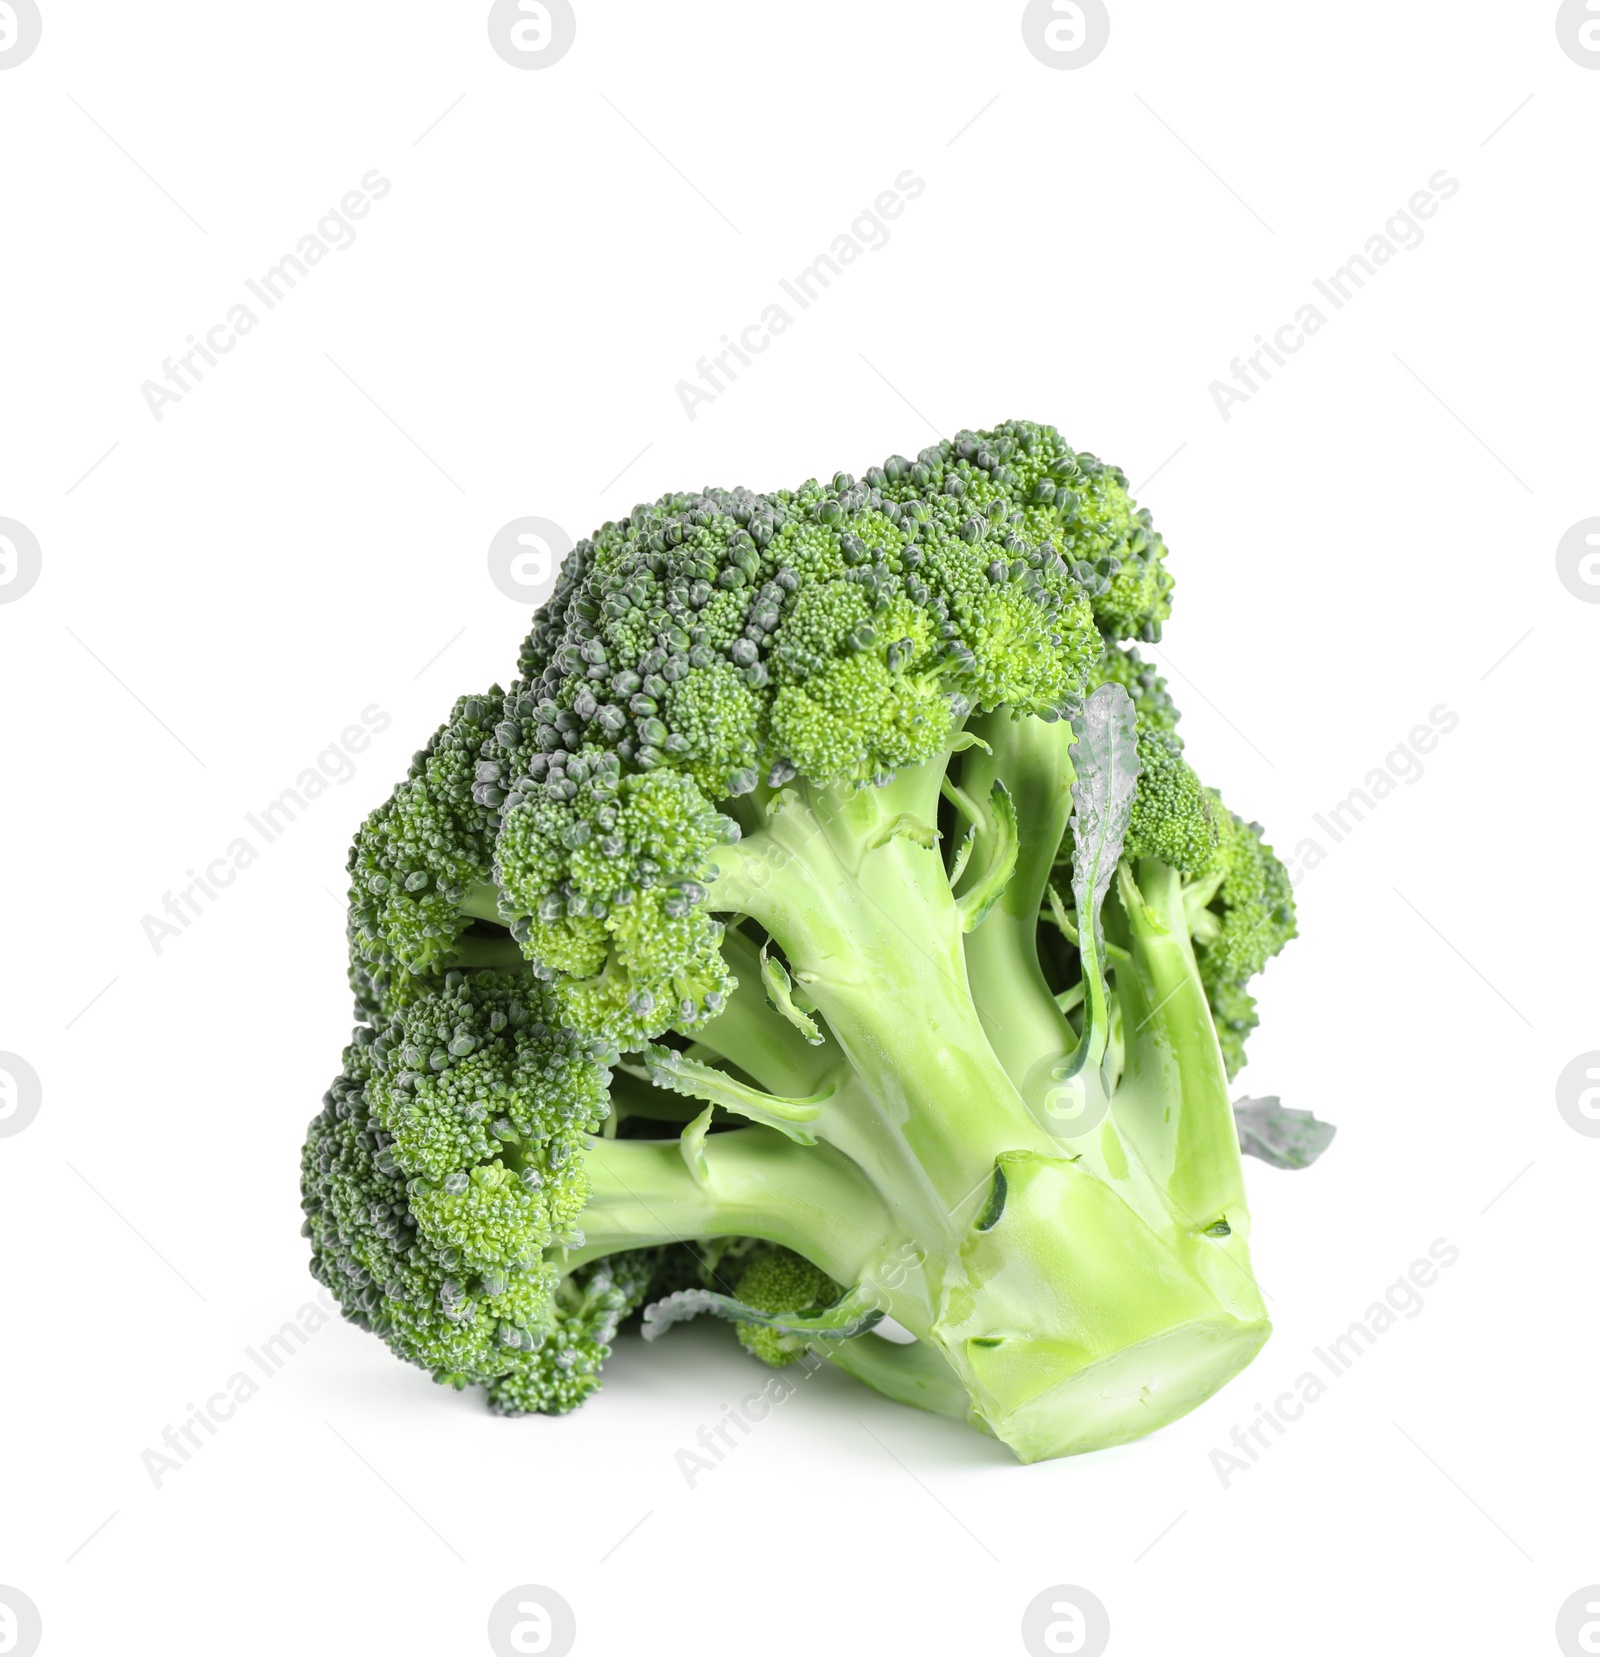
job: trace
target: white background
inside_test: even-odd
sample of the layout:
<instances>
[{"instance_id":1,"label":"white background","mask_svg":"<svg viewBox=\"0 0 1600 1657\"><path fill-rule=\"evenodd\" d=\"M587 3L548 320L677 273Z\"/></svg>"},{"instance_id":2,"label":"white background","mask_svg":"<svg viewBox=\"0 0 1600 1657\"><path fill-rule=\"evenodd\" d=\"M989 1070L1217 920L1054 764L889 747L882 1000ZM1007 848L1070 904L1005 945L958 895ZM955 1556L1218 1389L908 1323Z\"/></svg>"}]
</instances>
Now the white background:
<instances>
[{"instance_id":1,"label":"white background","mask_svg":"<svg viewBox=\"0 0 1600 1657\"><path fill-rule=\"evenodd\" d=\"M1600 1149L1557 1113L1556 1076L1600 1040L1596 1022L1592 667L1600 613L1557 581L1556 543L1599 506L1593 166L1600 81L1560 51L1552 3L1114 5L1109 49L1065 73L1025 50L1018 4L579 5L577 43L562 63L525 73L490 50L482 4L266 8L45 1L41 48L0 80L0 513L28 525L44 552L38 585L0 613L6 896L0 1039L43 1079L38 1119L0 1142L0 1576L40 1607L46 1653L486 1651L489 1606L519 1583L549 1584L575 1609L578 1653L1022 1652L1022 1608L1052 1584L1082 1584L1109 1609L1112 1653L1553 1652L1560 1603L1596 1579L1594 1182ZM573 1417L502 1422L334 1322L157 1489L140 1457L310 1297L297 1205L297 1147L349 1031L341 913L345 844L459 694L511 676L528 613L489 582L485 549L507 519L538 513L579 534L670 487L795 484L1014 415L1042 420L1126 469L1168 539L1177 605L1163 648L1193 760L1289 856L1310 836L1329 852L1299 883L1302 935L1262 980L1262 1021L1241 1086L1338 1122L1331 1154L1298 1176L1250 1163L1255 1257L1277 1332L1252 1369L1190 1417L1131 1447L1023 1469L981 1436L820 1374L691 1489L674 1455L763 1376L720 1325L620 1343L603 1393ZM393 189L254 331L158 422L140 390L375 167ZM691 421L674 389L907 168L927 186L870 250ZM1223 1485L1211 1456L1441 1237L1460 1259L1258 1462ZM1460 190L1259 393L1221 416L1210 388L1443 168ZM375 703L393 723L182 935L154 951L142 922ZM1442 704L1460 724L1338 845L1316 823Z\"/></svg>"}]
</instances>

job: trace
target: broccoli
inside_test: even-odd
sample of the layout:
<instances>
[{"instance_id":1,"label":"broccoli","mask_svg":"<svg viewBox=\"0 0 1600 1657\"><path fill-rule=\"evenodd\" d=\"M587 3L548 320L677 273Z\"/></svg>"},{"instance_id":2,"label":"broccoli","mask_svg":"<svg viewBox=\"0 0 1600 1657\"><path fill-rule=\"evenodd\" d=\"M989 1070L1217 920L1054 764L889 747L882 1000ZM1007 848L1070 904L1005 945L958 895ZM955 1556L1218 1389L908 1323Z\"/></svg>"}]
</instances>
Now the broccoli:
<instances>
[{"instance_id":1,"label":"broccoli","mask_svg":"<svg viewBox=\"0 0 1600 1657\"><path fill-rule=\"evenodd\" d=\"M740 1305L761 1313L813 1315L824 1310L846 1291L802 1256L789 1250L765 1244L757 1251L737 1280L736 1291ZM783 1367L797 1360L804 1348L804 1338L779 1327L747 1320L738 1325L738 1340L753 1354L772 1367Z\"/></svg>"},{"instance_id":2,"label":"broccoli","mask_svg":"<svg viewBox=\"0 0 1600 1657\"><path fill-rule=\"evenodd\" d=\"M1189 1411L1249 1363L1270 1329L1247 1259L1248 1220L1228 1084L1256 1015L1245 985L1295 931L1289 882L1269 848L1189 767L1171 698L1134 643L1158 640L1172 601L1164 545L1118 469L1070 448L1051 427L1016 421L796 490L671 493L578 542L532 622L510 684L463 697L351 849L349 935L358 1027L304 1148L303 1194L313 1270L353 1320L445 1384L482 1386L496 1411L561 1413L591 1394L620 1323L639 1312L647 1338L700 1311L730 1318L755 1356L780 1364L808 1349L892 1398L972 1423L1029 1461L1127 1441ZM869 1333L887 1315L915 1339L892 1343Z\"/></svg>"}]
</instances>

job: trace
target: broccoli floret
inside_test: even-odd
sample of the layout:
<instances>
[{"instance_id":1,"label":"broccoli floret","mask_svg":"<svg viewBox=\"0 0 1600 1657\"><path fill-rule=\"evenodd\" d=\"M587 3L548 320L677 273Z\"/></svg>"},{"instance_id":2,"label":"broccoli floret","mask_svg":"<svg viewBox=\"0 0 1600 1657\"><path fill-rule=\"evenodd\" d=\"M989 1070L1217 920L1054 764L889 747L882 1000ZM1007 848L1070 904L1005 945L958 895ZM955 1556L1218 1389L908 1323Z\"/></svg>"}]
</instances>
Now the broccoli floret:
<instances>
[{"instance_id":1,"label":"broccoli floret","mask_svg":"<svg viewBox=\"0 0 1600 1657\"><path fill-rule=\"evenodd\" d=\"M1254 999L1245 987L1296 932L1294 901L1286 870L1262 839L1261 825L1245 824L1226 808L1216 791L1205 788L1185 759L1176 727L1179 715L1164 680L1131 648L1108 645L1093 674L1095 684L1118 684L1127 692L1136 717L1139 776L1125 852L1131 858L1157 858L1184 877L1186 916L1230 1080L1244 1064L1246 1038L1258 1023Z\"/></svg>"},{"instance_id":2,"label":"broccoli floret","mask_svg":"<svg viewBox=\"0 0 1600 1657\"><path fill-rule=\"evenodd\" d=\"M1171 731L1139 729L1137 740L1139 775L1125 851L1129 858L1156 857L1183 875L1196 875L1207 869L1218 854L1219 836L1212 796L1183 757L1181 740Z\"/></svg>"},{"instance_id":3,"label":"broccoli floret","mask_svg":"<svg viewBox=\"0 0 1600 1657\"><path fill-rule=\"evenodd\" d=\"M839 1298L845 1289L802 1256L778 1246L761 1246L738 1279L737 1296L744 1305L762 1313L811 1315ZM779 1329L752 1323L738 1325L738 1338L747 1350L771 1367L783 1367L796 1361L804 1350L804 1339Z\"/></svg>"},{"instance_id":4,"label":"broccoli floret","mask_svg":"<svg viewBox=\"0 0 1600 1657\"><path fill-rule=\"evenodd\" d=\"M632 1048L669 1026L687 1027L718 1010L730 986L720 949L722 926L703 909L712 853L738 833L738 825L708 804L692 777L664 769L621 776L621 760L612 752L589 757L556 753L526 796L507 801L495 859L500 911L535 969L553 980L564 1015L573 1025Z\"/></svg>"},{"instance_id":5,"label":"broccoli floret","mask_svg":"<svg viewBox=\"0 0 1600 1657\"><path fill-rule=\"evenodd\" d=\"M1183 742L1176 729L1180 715L1163 678L1143 660L1136 648L1108 643L1091 676L1091 685L1116 684L1126 690L1134 712L1137 728L1139 775L1127 850L1128 856L1158 856L1187 875L1199 873L1212 859L1219 841L1210 799L1183 755Z\"/></svg>"},{"instance_id":6,"label":"broccoli floret","mask_svg":"<svg viewBox=\"0 0 1600 1657\"><path fill-rule=\"evenodd\" d=\"M1202 978L1206 985L1208 999L1227 1075L1231 1081L1242 1067L1245 1059L1245 1043L1259 1022L1255 998L1237 981L1209 979L1202 968Z\"/></svg>"},{"instance_id":7,"label":"broccoli floret","mask_svg":"<svg viewBox=\"0 0 1600 1657\"><path fill-rule=\"evenodd\" d=\"M367 1099L373 1068L373 1033L363 1028L346 1054L344 1071L329 1091L322 1113L312 1124L303 1159L303 1192L314 1275L333 1292L350 1320L381 1335L399 1355L427 1369L437 1380L458 1387L488 1379L518 1363L531 1362L549 1327L549 1302L557 1279L536 1247L512 1269L466 1272L452 1236L430 1234L413 1205L413 1189Z\"/></svg>"},{"instance_id":8,"label":"broccoli floret","mask_svg":"<svg viewBox=\"0 0 1600 1657\"><path fill-rule=\"evenodd\" d=\"M438 990L422 994L383 1028L360 1027L309 1136L303 1162L306 1227L313 1244L313 1273L331 1289L352 1319L382 1335L399 1354L457 1387L518 1373L528 1389L555 1384L537 1376L557 1365L560 1396L579 1401L565 1377L572 1364L561 1330L589 1328L594 1320L572 1301L546 1251L582 1242L578 1221L589 1194L581 1144L609 1112L605 1073L549 1022L548 993L528 975L451 972Z\"/></svg>"},{"instance_id":9,"label":"broccoli floret","mask_svg":"<svg viewBox=\"0 0 1600 1657\"><path fill-rule=\"evenodd\" d=\"M1231 1079L1243 1064L1245 1038L1258 1022L1254 1001L1245 986L1297 933L1295 906L1287 871L1264 840L1261 824L1247 823L1228 810L1214 791L1208 791L1220 837L1216 854L1185 892L1186 911L1202 980L1205 984Z\"/></svg>"},{"instance_id":10,"label":"broccoli floret","mask_svg":"<svg viewBox=\"0 0 1600 1657\"><path fill-rule=\"evenodd\" d=\"M426 971L470 924L459 908L470 886L488 880L495 824L493 812L474 797L473 785L480 750L501 716L504 695L498 690L458 700L451 719L414 758L410 771L388 802L365 822L350 852L350 936L369 972L396 964L418 973ZM381 1004L382 989L372 991Z\"/></svg>"},{"instance_id":11,"label":"broccoli floret","mask_svg":"<svg viewBox=\"0 0 1600 1657\"><path fill-rule=\"evenodd\" d=\"M1064 560L1093 606L1096 623L1109 639L1157 639L1170 610L1171 579L1164 567L1165 548L1147 511L1134 507L1123 471L1086 452L1073 452L1052 428L1013 420L991 432L960 432L954 441L922 450L914 463L896 455L866 476L892 498L908 502L932 492L986 511L991 504L1017 516L1013 525L1027 553L1042 549Z\"/></svg>"},{"instance_id":12,"label":"broccoli floret","mask_svg":"<svg viewBox=\"0 0 1600 1657\"><path fill-rule=\"evenodd\" d=\"M1164 544L1120 473L1041 426L1017 421L792 490L705 489L644 503L576 545L530 626L509 685L462 699L351 851L350 978L361 1022L305 1149L304 1200L314 1268L352 1318L443 1382L482 1385L498 1413L562 1412L590 1394L619 1325L647 1301L647 1337L700 1310L731 1317L752 1354L778 1365L809 1349L892 1397L971 1422L1029 1460L1125 1441L1187 1411L1248 1362L1269 1329L1248 1268L1248 1219L1226 1086L1255 1014L1245 985L1294 929L1282 866L1190 769L1167 686L1126 640L1157 640L1171 605ZM867 1333L887 1313L915 1339L891 1344Z\"/></svg>"},{"instance_id":13,"label":"broccoli floret","mask_svg":"<svg viewBox=\"0 0 1600 1657\"><path fill-rule=\"evenodd\" d=\"M499 1415L563 1414L580 1405L599 1385L598 1370L608 1357L619 1325L641 1305L654 1283L659 1249L622 1252L578 1268L559 1283L552 1298L550 1332L535 1361L522 1363L490 1381L485 1392L490 1409Z\"/></svg>"}]
</instances>

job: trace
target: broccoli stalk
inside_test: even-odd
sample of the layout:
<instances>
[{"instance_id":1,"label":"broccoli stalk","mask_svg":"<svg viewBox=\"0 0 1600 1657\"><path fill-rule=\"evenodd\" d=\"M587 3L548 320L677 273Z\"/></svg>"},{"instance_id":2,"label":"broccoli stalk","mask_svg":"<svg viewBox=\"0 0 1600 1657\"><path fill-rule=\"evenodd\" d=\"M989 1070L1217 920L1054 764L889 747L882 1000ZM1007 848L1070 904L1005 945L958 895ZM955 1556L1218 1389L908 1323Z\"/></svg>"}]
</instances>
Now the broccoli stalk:
<instances>
[{"instance_id":1,"label":"broccoli stalk","mask_svg":"<svg viewBox=\"0 0 1600 1657\"><path fill-rule=\"evenodd\" d=\"M895 1220L874 1258L823 1259L826 1237L781 1239L846 1283L862 1284L922 1345L873 1351L875 1374L937 1354L956 1380L965 1413L1027 1460L1124 1440L1184 1412L1247 1363L1268 1332L1246 1254L1247 1221L1225 1076L1186 930L1175 934L1124 868L1107 930L1130 938L1116 969L1116 998L1132 1041L1111 1116L1074 1125L1051 1111L1055 1080L1082 1044L1050 992L1035 951L1039 897L1070 806L1070 725L996 716L980 723L994 742L965 752L964 792L1001 783L1017 801L1022 855L998 901L970 933L939 851L894 824L933 821L950 754L903 773L890 786L851 794L792 785L765 803L768 823L719 856L712 906L750 917L779 945L849 1066L814 1123L814 1134L864 1172ZM1140 871L1161 894L1180 891L1169 870L1147 859ZM752 1049L732 1042L724 1054L747 1068L759 1062ZM921 1266L909 1275L896 1269L909 1253Z\"/></svg>"},{"instance_id":2,"label":"broccoli stalk","mask_svg":"<svg viewBox=\"0 0 1600 1657\"><path fill-rule=\"evenodd\" d=\"M565 1410L589 1393L618 1322L647 1301L646 1335L701 1310L732 1318L770 1363L809 1348L890 1397L972 1422L1028 1461L1128 1441L1191 1409L1245 1365L1269 1333L1247 1254L1248 1220L1227 1082L1254 1014L1243 985L1294 929L1282 868L1188 769L1165 687L1121 640L1157 637L1171 597L1160 541L1117 470L1067 448L1051 429L1017 422L795 492L671 495L578 545L524 644L516 682L463 701L352 850L352 975L363 1025L307 1146L305 1187L314 1268L352 1316L444 1382L484 1384L498 1410ZM896 1345L869 1332L887 1314L916 1338Z\"/></svg>"}]
</instances>

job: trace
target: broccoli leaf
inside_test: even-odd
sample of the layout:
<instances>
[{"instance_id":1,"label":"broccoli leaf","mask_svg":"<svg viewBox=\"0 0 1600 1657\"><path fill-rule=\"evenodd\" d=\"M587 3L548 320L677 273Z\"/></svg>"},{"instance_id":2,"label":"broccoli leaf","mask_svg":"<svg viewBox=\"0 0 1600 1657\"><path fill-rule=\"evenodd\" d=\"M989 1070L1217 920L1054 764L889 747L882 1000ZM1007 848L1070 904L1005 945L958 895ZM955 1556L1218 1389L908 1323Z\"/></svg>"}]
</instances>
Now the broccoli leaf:
<instances>
[{"instance_id":1,"label":"broccoli leaf","mask_svg":"<svg viewBox=\"0 0 1600 1657\"><path fill-rule=\"evenodd\" d=\"M832 1087L810 1098L798 1099L778 1097L751 1087L720 1070L687 1057L673 1049L652 1045L645 1052L645 1069L649 1080L656 1086L724 1108L775 1129L801 1145L811 1145L817 1141L812 1126L821 1115L821 1107L832 1094Z\"/></svg>"},{"instance_id":2,"label":"broccoli leaf","mask_svg":"<svg viewBox=\"0 0 1600 1657\"><path fill-rule=\"evenodd\" d=\"M656 1340L675 1324L708 1312L735 1323L756 1325L795 1334L824 1334L839 1338L852 1338L869 1331L885 1316L883 1310L869 1303L862 1289L853 1289L832 1305L815 1314L775 1313L760 1311L730 1295L697 1288L682 1289L644 1308L641 1333L646 1340Z\"/></svg>"},{"instance_id":3,"label":"broccoli leaf","mask_svg":"<svg viewBox=\"0 0 1600 1657\"><path fill-rule=\"evenodd\" d=\"M1085 914L1092 917L1096 952L1104 951L1101 909L1128 830L1139 772L1134 707L1124 688L1108 682L1097 689L1072 723L1076 739L1071 752L1076 775L1072 787L1074 810L1070 826L1073 844L1073 888L1080 931Z\"/></svg>"},{"instance_id":4,"label":"broccoli leaf","mask_svg":"<svg viewBox=\"0 0 1600 1657\"><path fill-rule=\"evenodd\" d=\"M824 1038L814 1020L795 1001L792 979L783 963L769 954L765 944L760 953L760 973L769 1004L802 1034L807 1043L814 1046L823 1045Z\"/></svg>"},{"instance_id":5,"label":"broccoli leaf","mask_svg":"<svg viewBox=\"0 0 1600 1657\"><path fill-rule=\"evenodd\" d=\"M1311 1112L1281 1107L1278 1097L1269 1096L1258 1099L1246 1097L1234 1102L1233 1108L1242 1152L1282 1169L1302 1169L1316 1161L1329 1147L1337 1131L1333 1125L1318 1120Z\"/></svg>"}]
</instances>

